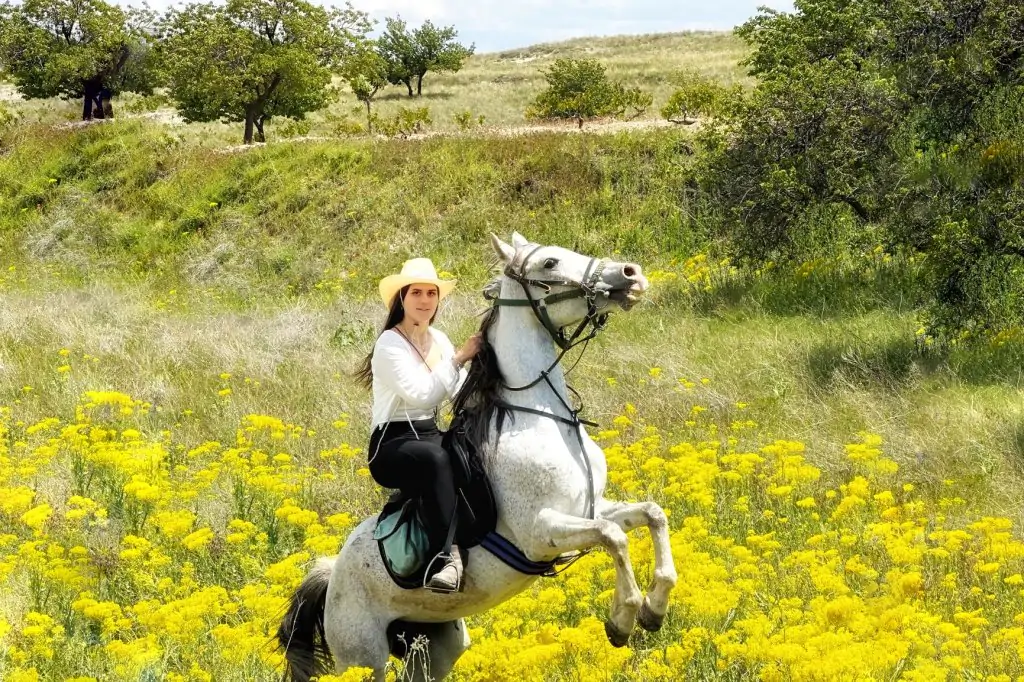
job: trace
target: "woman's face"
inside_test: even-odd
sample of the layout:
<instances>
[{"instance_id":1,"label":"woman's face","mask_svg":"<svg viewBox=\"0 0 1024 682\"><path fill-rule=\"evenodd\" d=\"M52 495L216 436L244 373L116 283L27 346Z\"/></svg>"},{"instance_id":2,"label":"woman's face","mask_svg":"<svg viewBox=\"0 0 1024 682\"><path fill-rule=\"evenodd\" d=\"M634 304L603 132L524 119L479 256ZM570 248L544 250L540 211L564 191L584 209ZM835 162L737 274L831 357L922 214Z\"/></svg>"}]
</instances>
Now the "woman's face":
<instances>
[{"instance_id":1,"label":"woman's face","mask_svg":"<svg viewBox=\"0 0 1024 682\"><path fill-rule=\"evenodd\" d=\"M425 284L411 284L403 301L405 315L413 325L429 325L431 319L434 315L438 306L438 289L435 285Z\"/></svg>"}]
</instances>

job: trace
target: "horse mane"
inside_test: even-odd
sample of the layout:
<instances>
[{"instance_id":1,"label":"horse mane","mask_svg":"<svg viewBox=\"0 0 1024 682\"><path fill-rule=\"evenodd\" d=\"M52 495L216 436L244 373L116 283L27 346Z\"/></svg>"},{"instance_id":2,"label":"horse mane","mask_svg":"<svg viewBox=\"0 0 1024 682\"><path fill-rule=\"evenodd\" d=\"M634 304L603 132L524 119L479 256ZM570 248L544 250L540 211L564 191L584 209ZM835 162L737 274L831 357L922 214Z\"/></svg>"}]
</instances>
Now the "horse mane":
<instances>
[{"instance_id":1,"label":"horse mane","mask_svg":"<svg viewBox=\"0 0 1024 682\"><path fill-rule=\"evenodd\" d=\"M499 367L496 353L488 340L488 332L497 319L498 307L494 305L487 313L481 323L479 330L483 338L480 350L472 362L465 381L453 400L452 410L456 418L462 418L466 426L467 434L478 448L488 441L490 436L491 420L495 418L495 428L500 432L506 418L513 418L509 409L502 406L501 389L506 383Z\"/></svg>"}]
</instances>

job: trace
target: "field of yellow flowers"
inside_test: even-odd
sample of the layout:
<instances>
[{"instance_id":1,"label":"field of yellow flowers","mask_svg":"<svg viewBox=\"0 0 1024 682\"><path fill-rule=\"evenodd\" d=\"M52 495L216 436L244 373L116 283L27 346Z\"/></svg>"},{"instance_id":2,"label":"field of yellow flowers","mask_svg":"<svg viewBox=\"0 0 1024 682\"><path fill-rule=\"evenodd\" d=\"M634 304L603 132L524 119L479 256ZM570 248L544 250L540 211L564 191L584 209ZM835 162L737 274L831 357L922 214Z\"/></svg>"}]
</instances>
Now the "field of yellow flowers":
<instances>
[{"instance_id":1,"label":"field of yellow flowers","mask_svg":"<svg viewBox=\"0 0 1024 682\"><path fill-rule=\"evenodd\" d=\"M601 627L612 588L612 566L603 554L590 554L557 579L543 579L529 592L470 622L474 643L456 668L456 680L648 680L679 679L770 680L1009 680L1024 677L1024 545L1012 533L1010 520L970 515L953 479L940 495L924 497L886 452L880 437L862 432L846 446L846 470L834 480L809 463L802 442L767 437L738 403L731 424L718 424L693 397L693 382L652 369L644 390L687 407L686 421L672 425L648 423L631 403L596 436L607 450L612 497L658 500L670 514L674 559L681 575L663 632L636 634L629 648L612 649ZM234 440L187 445L174 428L152 429L151 405L119 392L85 391L74 412L26 422L21 415L36 389L25 385L23 395L0 408L0 678L9 682L45 680L273 680L280 674L281 657L270 638L311 557L334 553L356 520L327 495L334 485L366 476L359 444L349 443L345 417L334 423L329 446L310 456L303 444L317 434L269 415L248 415L238 423ZM641 581L649 576L652 554L648 536L637 535L630 548ZM360 679L359 670L340 679Z\"/></svg>"}]
</instances>

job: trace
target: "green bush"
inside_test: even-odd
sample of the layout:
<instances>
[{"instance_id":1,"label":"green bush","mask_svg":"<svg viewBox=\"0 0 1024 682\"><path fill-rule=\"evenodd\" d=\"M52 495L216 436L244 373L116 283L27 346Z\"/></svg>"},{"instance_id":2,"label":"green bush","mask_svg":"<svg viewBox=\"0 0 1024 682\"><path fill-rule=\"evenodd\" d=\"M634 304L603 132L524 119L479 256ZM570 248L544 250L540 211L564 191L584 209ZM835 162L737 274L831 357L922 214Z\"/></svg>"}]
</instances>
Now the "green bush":
<instances>
[{"instance_id":1,"label":"green bush","mask_svg":"<svg viewBox=\"0 0 1024 682\"><path fill-rule=\"evenodd\" d=\"M677 88L661 111L662 117L674 123L689 124L694 123L694 117L712 116L717 113L726 95L726 91L719 82L694 71L684 71L676 74L671 81Z\"/></svg>"},{"instance_id":2,"label":"green bush","mask_svg":"<svg viewBox=\"0 0 1024 682\"><path fill-rule=\"evenodd\" d=\"M371 128L378 133L388 137L397 137L406 138L413 134L421 133L432 121L429 115L429 107L412 108L400 107L396 115L389 117L381 117L378 113L373 113L370 118Z\"/></svg>"},{"instance_id":3,"label":"green bush","mask_svg":"<svg viewBox=\"0 0 1024 682\"><path fill-rule=\"evenodd\" d=\"M943 341L990 335L1024 324L1024 166L1020 158L1024 143L1024 94L1019 77L1024 67L1018 27L1024 26L1024 7L1014 0L993 0L983 3L947 2L923 13L915 0L823 1L800 4L794 13L766 10L737 30L754 48L746 63L757 83L747 98L725 97L721 112L700 133L710 153L702 178L709 200L721 206L726 219L724 235L739 254L755 260L807 258L808 252L836 250L873 239L885 247L926 256L922 301L928 311L928 333Z\"/></svg>"},{"instance_id":4,"label":"green bush","mask_svg":"<svg viewBox=\"0 0 1024 682\"><path fill-rule=\"evenodd\" d=\"M633 110L632 117L642 114L653 100L650 95L635 88L627 88L621 84L608 79L604 66L597 59L579 59L563 58L558 60L546 71L542 71L548 87L538 95L526 111L527 119L574 119L581 129L585 121L604 116L620 116L628 110Z\"/></svg>"},{"instance_id":5,"label":"green bush","mask_svg":"<svg viewBox=\"0 0 1024 682\"><path fill-rule=\"evenodd\" d=\"M457 112L453 117L453 121L458 125L459 129L464 132L469 130L475 126L483 126L486 120L484 115L475 116L469 109L461 112Z\"/></svg>"}]
</instances>

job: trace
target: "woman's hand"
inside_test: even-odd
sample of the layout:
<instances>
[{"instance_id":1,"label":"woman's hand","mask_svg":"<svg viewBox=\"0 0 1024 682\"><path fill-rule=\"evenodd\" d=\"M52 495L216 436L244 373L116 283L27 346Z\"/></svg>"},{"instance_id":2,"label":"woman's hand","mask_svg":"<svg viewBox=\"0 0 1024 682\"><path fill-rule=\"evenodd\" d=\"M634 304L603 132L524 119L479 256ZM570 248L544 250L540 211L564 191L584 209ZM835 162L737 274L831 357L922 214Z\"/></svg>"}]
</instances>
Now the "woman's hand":
<instances>
[{"instance_id":1,"label":"woman's hand","mask_svg":"<svg viewBox=\"0 0 1024 682\"><path fill-rule=\"evenodd\" d=\"M478 354L483 344L483 338L481 332L476 332L468 338L466 342L455 354L454 359L457 364L461 365L470 360Z\"/></svg>"}]
</instances>

